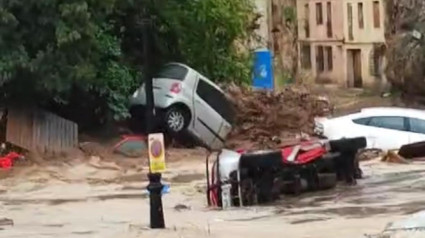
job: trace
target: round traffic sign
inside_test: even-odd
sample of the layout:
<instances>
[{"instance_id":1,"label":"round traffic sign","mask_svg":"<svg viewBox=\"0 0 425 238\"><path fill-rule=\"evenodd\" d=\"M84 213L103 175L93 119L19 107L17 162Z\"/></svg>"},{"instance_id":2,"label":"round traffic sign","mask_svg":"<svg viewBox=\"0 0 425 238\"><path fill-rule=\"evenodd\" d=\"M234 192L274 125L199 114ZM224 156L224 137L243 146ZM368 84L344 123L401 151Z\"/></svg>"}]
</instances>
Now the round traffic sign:
<instances>
[{"instance_id":1,"label":"round traffic sign","mask_svg":"<svg viewBox=\"0 0 425 238\"><path fill-rule=\"evenodd\" d=\"M162 147L162 143L160 141L156 140L154 141L153 141L150 148L151 154L153 157L158 158L162 155L163 151Z\"/></svg>"}]
</instances>

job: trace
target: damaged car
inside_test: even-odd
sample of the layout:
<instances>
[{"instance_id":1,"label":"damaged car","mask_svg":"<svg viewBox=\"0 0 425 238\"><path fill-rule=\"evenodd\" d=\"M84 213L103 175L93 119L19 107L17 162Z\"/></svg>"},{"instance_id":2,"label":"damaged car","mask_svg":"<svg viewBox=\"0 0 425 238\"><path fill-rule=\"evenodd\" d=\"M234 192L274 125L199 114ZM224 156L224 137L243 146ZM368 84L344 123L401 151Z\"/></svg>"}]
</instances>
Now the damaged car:
<instances>
[{"instance_id":1,"label":"damaged car","mask_svg":"<svg viewBox=\"0 0 425 238\"><path fill-rule=\"evenodd\" d=\"M340 179L351 185L356 185L356 179L362 178L362 173L355 160L358 151L365 148L367 140L363 137L355 138L331 141L326 140L308 141L274 150L260 151L242 151L236 152L228 150L221 151L210 168L210 163L207 158L207 197L209 205L218 207L247 206L270 203L278 199L281 194L290 194L297 195L306 191L315 191L333 188Z\"/></svg>"},{"instance_id":2,"label":"damaged car","mask_svg":"<svg viewBox=\"0 0 425 238\"><path fill-rule=\"evenodd\" d=\"M235 114L233 107L222 89L204 76L195 70L186 65L178 63L169 63L164 66L155 77L153 81L154 99L156 122L156 126L170 135L175 138L184 138L213 150L220 149L223 147L227 135L231 132ZM130 97L130 102L131 106L130 111L134 124L143 128L145 115L146 98L144 84Z\"/></svg>"}]
</instances>

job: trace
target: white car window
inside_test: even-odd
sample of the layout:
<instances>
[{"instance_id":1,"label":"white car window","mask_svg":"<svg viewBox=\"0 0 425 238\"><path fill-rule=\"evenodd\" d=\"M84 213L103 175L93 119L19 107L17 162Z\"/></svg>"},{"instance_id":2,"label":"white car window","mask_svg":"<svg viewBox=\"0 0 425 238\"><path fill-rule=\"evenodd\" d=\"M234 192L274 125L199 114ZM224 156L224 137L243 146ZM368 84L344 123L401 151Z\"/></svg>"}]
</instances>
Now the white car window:
<instances>
[{"instance_id":1,"label":"white car window","mask_svg":"<svg viewBox=\"0 0 425 238\"><path fill-rule=\"evenodd\" d=\"M162 78L178 80L183 81L188 73L188 69L182 66L174 64L170 64L165 66L164 66L155 77L156 78Z\"/></svg>"},{"instance_id":2,"label":"white car window","mask_svg":"<svg viewBox=\"0 0 425 238\"><path fill-rule=\"evenodd\" d=\"M204 81L203 80L199 80L197 91L197 94L208 104L219 114L228 122L231 124L234 122L234 111L231 103L226 99L225 95Z\"/></svg>"},{"instance_id":3,"label":"white car window","mask_svg":"<svg viewBox=\"0 0 425 238\"><path fill-rule=\"evenodd\" d=\"M370 123L371 118L362 118L358 119L354 119L353 122L360 125L369 125L369 121Z\"/></svg>"},{"instance_id":4,"label":"white car window","mask_svg":"<svg viewBox=\"0 0 425 238\"><path fill-rule=\"evenodd\" d=\"M410 131L416 133L425 134L425 120L422 120L413 118L409 118L410 126Z\"/></svg>"},{"instance_id":5,"label":"white car window","mask_svg":"<svg viewBox=\"0 0 425 238\"><path fill-rule=\"evenodd\" d=\"M369 126L377 127L382 128L390 129L395 130L405 131L406 130L405 123L405 118L403 117L396 117L387 116L383 117L372 117L369 123Z\"/></svg>"}]
</instances>

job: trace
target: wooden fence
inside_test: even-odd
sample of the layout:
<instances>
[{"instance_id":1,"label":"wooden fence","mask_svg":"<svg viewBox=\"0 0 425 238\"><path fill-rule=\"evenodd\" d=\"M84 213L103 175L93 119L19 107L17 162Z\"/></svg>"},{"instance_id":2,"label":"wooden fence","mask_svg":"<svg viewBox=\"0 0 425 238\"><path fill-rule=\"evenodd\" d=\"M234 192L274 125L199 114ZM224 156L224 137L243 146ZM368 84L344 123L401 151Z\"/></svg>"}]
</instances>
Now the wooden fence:
<instances>
[{"instance_id":1,"label":"wooden fence","mask_svg":"<svg viewBox=\"0 0 425 238\"><path fill-rule=\"evenodd\" d=\"M57 152L62 152L75 147L78 145L78 128L77 124L46 111L37 109L13 109L9 108L8 112L7 123L6 139L8 142L28 150L42 152L42 153Z\"/></svg>"}]
</instances>

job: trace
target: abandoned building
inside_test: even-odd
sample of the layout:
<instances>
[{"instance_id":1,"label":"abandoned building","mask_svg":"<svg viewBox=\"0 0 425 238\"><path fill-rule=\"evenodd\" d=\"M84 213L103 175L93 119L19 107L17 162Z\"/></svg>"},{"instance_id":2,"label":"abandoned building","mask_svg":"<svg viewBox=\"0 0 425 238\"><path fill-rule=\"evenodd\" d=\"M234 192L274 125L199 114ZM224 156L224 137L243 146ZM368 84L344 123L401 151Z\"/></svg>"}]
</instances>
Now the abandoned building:
<instances>
[{"instance_id":1,"label":"abandoned building","mask_svg":"<svg viewBox=\"0 0 425 238\"><path fill-rule=\"evenodd\" d=\"M298 40L299 60L298 65L299 71L308 73L320 84L338 84L344 87L367 88L379 87L385 84L384 67L385 40L384 31L384 5L382 0L297 0Z\"/></svg>"}]
</instances>

